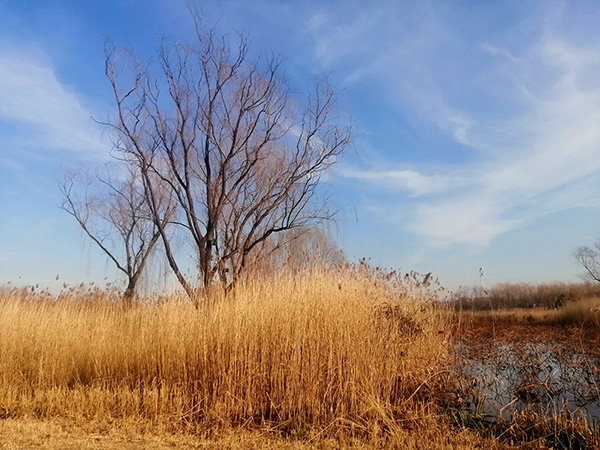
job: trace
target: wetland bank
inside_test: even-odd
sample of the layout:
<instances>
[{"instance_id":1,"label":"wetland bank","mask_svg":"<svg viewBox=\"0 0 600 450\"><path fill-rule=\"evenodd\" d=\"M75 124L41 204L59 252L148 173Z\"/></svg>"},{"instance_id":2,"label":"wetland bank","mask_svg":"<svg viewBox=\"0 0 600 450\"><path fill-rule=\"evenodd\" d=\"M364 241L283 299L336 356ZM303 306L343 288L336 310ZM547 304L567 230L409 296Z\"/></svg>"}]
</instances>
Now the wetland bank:
<instances>
[{"instance_id":1,"label":"wetland bank","mask_svg":"<svg viewBox=\"0 0 600 450\"><path fill-rule=\"evenodd\" d=\"M0 1L0 183L0 449L235 448L561 449L599 448L600 240L595 243L600 215L600 76L600 4L595 0L482 2L393 0L381 1L106 0L102 1ZM586 275L594 283L512 285L499 282L575 281ZM478 283L482 289L451 293L436 283L447 288Z\"/></svg>"},{"instance_id":2,"label":"wetland bank","mask_svg":"<svg viewBox=\"0 0 600 450\"><path fill-rule=\"evenodd\" d=\"M465 391L470 392L466 405L469 411L485 420L508 420L515 412L529 410L547 417L557 416L580 417L594 424L600 422L600 359L597 348L597 332L574 327L508 325L504 324L491 329L487 328L472 329L459 339L456 346L458 365Z\"/></svg>"},{"instance_id":3,"label":"wetland bank","mask_svg":"<svg viewBox=\"0 0 600 450\"><path fill-rule=\"evenodd\" d=\"M365 264L338 270L321 271L243 284L215 301L209 308L198 310L175 298L159 303L140 302L126 307L98 290L72 290L59 298L16 289L2 291L0 299L0 436L7 447L76 448L71 439L79 439L80 448L106 448L127 443L158 448L170 440L188 448L597 448L599 443L597 422L599 335L595 326L500 322L491 311L477 317L471 312L458 313L434 301L431 288L423 289L421 277L409 287L397 275L367 269ZM29 442L19 430L46 429L46 434L31 433Z\"/></svg>"},{"instance_id":4,"label":"wetland bank","mask_svg":"<svg viewBox=\"0 0 600 450\"><path fill-rule=\"evenodd\" d=\"M577 440L578 432L566 425L576 423L588 430L590 436L598 435L600 419L600 332L597 309L600 304L596 285L592 283L570 284L555 283L548 285L502 285L487 292L487 296L475 295L455 299L454 306L457 323L455 358L459 378L454 416L459 423L502 435L514 427L520 430L520 437L529 435L518 423L524 419L531 436L539 433L551 437L551 448L596 448L597 444Z\"/></svg>"}]
</instances>

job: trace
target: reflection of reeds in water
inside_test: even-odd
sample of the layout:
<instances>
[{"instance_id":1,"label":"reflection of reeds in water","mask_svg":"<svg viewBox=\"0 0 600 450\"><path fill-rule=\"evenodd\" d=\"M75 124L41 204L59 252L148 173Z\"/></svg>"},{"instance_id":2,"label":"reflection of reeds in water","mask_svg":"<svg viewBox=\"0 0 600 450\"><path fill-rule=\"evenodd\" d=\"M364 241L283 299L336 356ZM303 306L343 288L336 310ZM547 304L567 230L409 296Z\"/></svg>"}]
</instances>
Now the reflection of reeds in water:
<instances>
[{"instance_id":1,"label":"reflection of reeds in water","mask_svg":"<svg viewBox=\"0 0 600 450\"><path fill-rule=\"evenodd\" d=\"M567 348L549 343L515 342L511 344L492 344L486 352L463 344L464 358L459 366L468 381L461 386L471 400L470 407L473 412L478 411L493 420L500 418L509 420L516 411L531 410L543 417L568 416L576 415L592 422L600 421L600 395L598 374L594 369L600 362L599 358L580 349Z\"/></svg>"},{"instance_id":2,"label":"reflection of reeds in water","mask_svg":"<svg viewBox=\"0 0 600 450\"><path fill-rule=\"evenodd\" d=\"M514 341L510 344L494 342L487 346L477 345L470 346L467 339L460 346L461 358L457 361L462 374L457 390L461 395L463 409L460 413L453 410L451 419L463 427L479 429L485 436L498 436L501 440L515 443L532 441L536 442L543 448L600 448L600 428L596 425L600 420L600 394L594 369L600 361L597 357L580 350L554 343Z\"/></svg>"}]
</instances>

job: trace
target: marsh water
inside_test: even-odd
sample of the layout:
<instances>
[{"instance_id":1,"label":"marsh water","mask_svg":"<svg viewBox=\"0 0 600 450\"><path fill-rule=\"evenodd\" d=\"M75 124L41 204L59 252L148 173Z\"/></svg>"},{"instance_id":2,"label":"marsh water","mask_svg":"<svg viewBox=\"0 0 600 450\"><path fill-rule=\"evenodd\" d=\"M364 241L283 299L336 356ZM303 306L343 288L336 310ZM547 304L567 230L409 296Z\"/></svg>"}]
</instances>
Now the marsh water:
<instances>
[{"instance_id":1,"label":"marsh water","mask_svg":"<svg viewBox=\"0 0 600 450\"><path fill-rule=\"evenodd\" d=\"M547 343L520 343L516 344L495 344L487 351L474 351L468 344L461 344L457 350L462 356L459 368L462 391L467 393L464 403L467 409L491 421L501 418L508 420L515 411L532 410L545 416L552 416L566 414L572 417L585 417L592 423L600 423L600 358L584 351L578 351L561 346Z\"/></svg>"}]
</instances>

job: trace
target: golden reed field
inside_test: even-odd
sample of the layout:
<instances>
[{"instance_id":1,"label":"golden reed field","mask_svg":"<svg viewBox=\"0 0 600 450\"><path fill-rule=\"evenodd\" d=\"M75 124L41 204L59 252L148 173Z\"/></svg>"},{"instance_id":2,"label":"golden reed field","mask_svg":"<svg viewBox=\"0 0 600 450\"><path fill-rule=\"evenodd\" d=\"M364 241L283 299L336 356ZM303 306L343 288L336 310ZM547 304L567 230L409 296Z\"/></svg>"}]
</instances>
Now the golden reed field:
<instances>
[{"instance_id":1,"label":"golden reed field","mask_svg":"<svg viewBox=\"0 0 600 450\"><path fill-rule=\"evenodd\" d=\"M185 301L141 302L128 307L97 294L64 296L54 301L23 291L2 291L0 302L0 448L480 448L513 448L465 428L453 427L446 418L443 404L447 386L453 375L451 316L415 293L410 295L364 273L332 270L239 285L235 290L196 310Z\"/></svg>"}]
</instances>

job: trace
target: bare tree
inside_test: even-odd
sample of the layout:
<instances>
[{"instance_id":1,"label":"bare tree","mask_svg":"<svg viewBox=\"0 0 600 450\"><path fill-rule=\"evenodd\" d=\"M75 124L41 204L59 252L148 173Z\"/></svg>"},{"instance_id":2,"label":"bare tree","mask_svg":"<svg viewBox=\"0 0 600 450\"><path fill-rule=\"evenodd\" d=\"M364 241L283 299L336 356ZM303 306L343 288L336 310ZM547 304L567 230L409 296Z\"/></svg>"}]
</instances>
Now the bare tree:
<instances>
[{"instance_id":1,"label":"bare tree","mask_svg":"<svg viewBox=\"0 0 600 450\"><path fill-rule=\"evenodd\" d=\"M293 229L279 235L277 240L270 240L267 245L271 246L263 257L254 263L267 273L284 270L294 273L304 270L315 268L325 268L339 266L347 262L345 255L326 228L321 226Z\"/></svg>"},{"instance_id":2,"label":"bare tree","mask_svg":"<svg viewBox=\"0 0 600 450\"><path fill-rule=\"evenodd\" d=\"M111 175L118 168L113 165L106 165L106 175L91 176L90 171L85 169L67 172L58 184L64 198L61 208L74 217L87 236L92 240L127 278L127 285L124 292L125 301L130 302L134 299L136 286L151 254L159 238L158 228L152 219L138 174L133 171L131 166L125 166L125 174ZM158 207L162 211L161 226L166 228L169 216L169 205L165 203L163 196Z\"/></svg>"},{"instance_id":3,"label":"bare tree","mask_svg":"<svg viewBox=\"0 0 600 450\"><path fill-rule=\"evenodd\" d=\"M252 261L252 254L268 251L267 241L277 234L301 227L309 227L332 216L327 200L320 188L322 177L348 145L351 137L350 128L337 126L333 116L336 94L322 79L305 101L304 109L295 103L281 76L281 62L277 57L255 58L250 57L248 39L240 34L236 40L202 28L196 16L196 38L195 44L181 44L162 41L158 53L159 68L142 64L132 53L107 46L106 73L113 89L117 115L106 123L117 137L116 150L141 173L146 197L162 240L166 258L180 283L192 300L199 301L197 287L209 288L216 280L229 287L243 276ZM197 277L186 275L158 216L156 191L168 190L177 204L176 224L187 237L197 270Z\"/></svg>"},{"instance_id":4,"label":"bare tree","mask_svg":"<svg viewBox=\"0 0 600 450\"><path fill-rule=\"evenodd\" d=\"M586 246L580 246L574 254L574 256L577 261L585 270L583 277L586 279L600 282L600 239L594 243L594 249Z\"/></svg>"}]
</instances>

